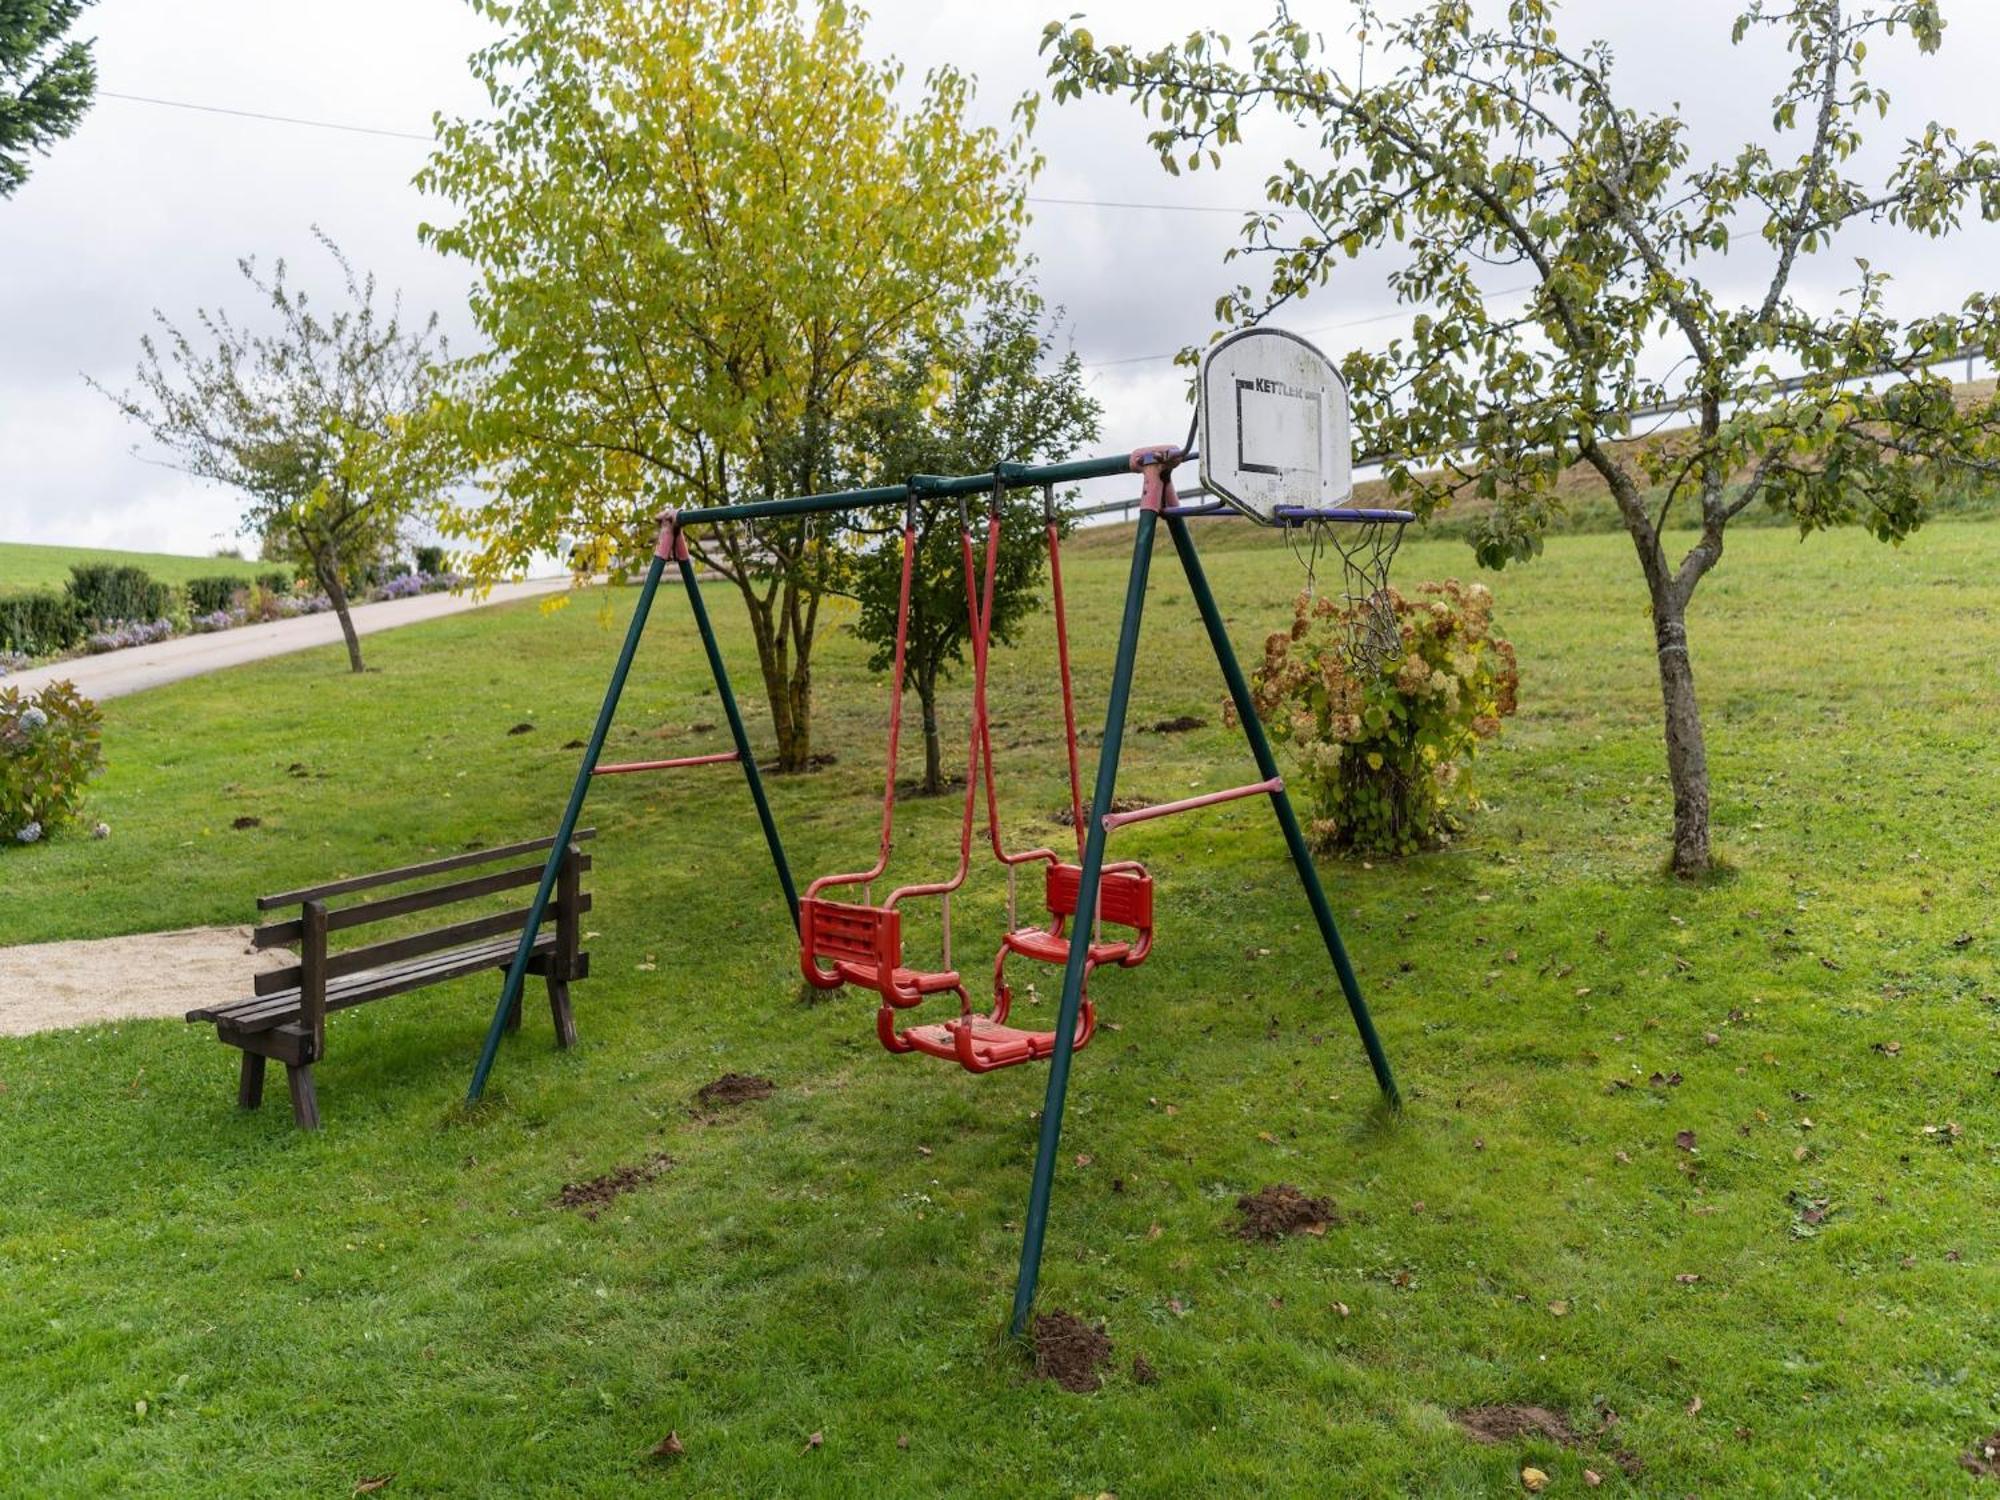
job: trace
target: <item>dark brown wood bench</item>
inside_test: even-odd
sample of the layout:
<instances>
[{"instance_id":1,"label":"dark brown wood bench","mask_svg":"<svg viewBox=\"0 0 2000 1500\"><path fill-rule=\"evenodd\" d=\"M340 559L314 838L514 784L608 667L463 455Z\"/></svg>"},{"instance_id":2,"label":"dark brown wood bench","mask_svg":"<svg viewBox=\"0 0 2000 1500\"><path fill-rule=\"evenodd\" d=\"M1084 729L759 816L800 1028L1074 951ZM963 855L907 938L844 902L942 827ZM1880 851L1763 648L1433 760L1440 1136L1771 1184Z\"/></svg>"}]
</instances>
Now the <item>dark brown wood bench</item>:
<instances>
[{"instance_id":1,"label":"dark brown wood bench","mask_svg":"<svg viewBox=\"0 0 2000 1500\"><path fill-rule=\"evenodd\" d=\"M448 857L259 898L260 912L299 906L299 915L254 928L255 948L295 948L299 962L255 975L251 997L187 1012L186 1021L214 1023L219 1041L242 1050L238 1103L248 1109L261 1105L266 1062L273 1058L285 1064L295 1119L304 1130L320 1125L311 1065L326 1053L326 1018L328 1013L484 971L510 967L531 912L526 906L332 952L331 935L538 884L551 837ZM592 862L577 846L595 833L579 830L563 858L556 888L535 939L527 971L545 978L558 1046L570 1047L576 1036L568 985L588 975L588 955L582 951L582 917L592 904L580 881ZM345 905L329 904L336 897L403 884L414 888ZM466 876L457 872L505 861L506 869ZM507 1024L512 1030L522 1023L518 996Z\"/></svg>"}]
</instances>

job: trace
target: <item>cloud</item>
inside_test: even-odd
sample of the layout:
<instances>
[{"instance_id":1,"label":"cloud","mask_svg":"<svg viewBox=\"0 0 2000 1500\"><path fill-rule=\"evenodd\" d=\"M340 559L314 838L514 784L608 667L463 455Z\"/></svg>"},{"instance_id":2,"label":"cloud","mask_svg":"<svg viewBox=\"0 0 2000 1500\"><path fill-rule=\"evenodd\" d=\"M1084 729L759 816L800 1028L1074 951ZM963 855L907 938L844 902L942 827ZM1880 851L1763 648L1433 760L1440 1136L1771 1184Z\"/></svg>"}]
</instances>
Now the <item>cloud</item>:
<instances>
[{"instance_id":1,"label":"cloud","mask_svg":"<svg viewBox=\"0 0 2000 1500\"><path fill-rule=\"evenodd\" d=\"M409 185L426 152L422 142L318 130L104 98L0 213L0 537L208 551L234 522L232 499L132 458L130 432L81 374L124 385L155 306L184 321L200 306L246 308L235 258L288 256L305 285L326 285L328 268L309 237L315 222L418 309L439 309L457 347L469 345L464 270L418 244L416 226L436 208ZM427 134L432 112L477 113L484 105L463 61L487 32L467 6L355 0L336 6L272 5L263 0L103 0L89 12L105 90ZM1107 408L1106 443L1112 450L1179 435L1186 427L1185 377L1161 356L1210 335L1215 297L1238 280L1257 280L1255 261L1223 262L1238 226L1230 215L1040 204L1026 242L1047 298L1066 308L1072 337ZM1720 154L1769 131L1768 103L1785 60L1772 40L1728 48L1729 3L1668 8L1619 0L1573 0L1560 16L1566 33L1606 34L1644 105L1683 107L1697 154ZM1037 197L1247 207L1261 202L1264 176L1289 151L1312 152L1313 139L1277 121L1258 126L1220 172L1167 177L1145 142L1147 120L1125 100L1091 99L1043 108L1036 142L1049 161ZM1040 27L1080 0L1034 8L985 0L875 0L870 44L907 62L913 89L928 68L949 62L979 78L979 118L1003 126L1021 93L1045 86ZM1901 106L1872 149L1874 162L1931 115L1975 129L1991 114L1984 60L2000 48L2000 9L1956 0L1944 54L1919 60L1904 41L1877 48L1873 58ZM1951 303L1983 282L2000 238L1981 224L1944 243L1864 231L1807 270L1801 295L1822 306L1854 277L1849 253L1870 253L1897 271L1903 308ZM1117 0L1085 7L1098 35L1152 46L1214 23L1244 38L1269 12L1259 0ZM1281 321L1319 334L1328 350L1392 335L1383 259L1357 261ZM1763 247L1745 246L1725 281L1753 285ZM1326 4L1328 47L1346 52L1345 6Z\"/></svg>"}]
</instances>

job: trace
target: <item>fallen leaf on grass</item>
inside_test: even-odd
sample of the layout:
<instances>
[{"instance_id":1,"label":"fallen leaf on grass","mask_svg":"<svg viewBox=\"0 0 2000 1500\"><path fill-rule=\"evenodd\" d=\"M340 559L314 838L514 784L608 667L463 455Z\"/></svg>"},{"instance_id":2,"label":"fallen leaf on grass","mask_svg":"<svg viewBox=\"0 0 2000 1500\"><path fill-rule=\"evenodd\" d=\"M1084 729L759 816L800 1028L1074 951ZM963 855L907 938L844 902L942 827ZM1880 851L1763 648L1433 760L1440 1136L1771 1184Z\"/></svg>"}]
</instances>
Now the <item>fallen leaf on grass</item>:
<instances>
[{"instance_id":1,"label":"fallen leaf on grass","mask_svg":"<svg viewBox=\"0 0 2000 1500\"><path fill-rule=\"evenodd\" d=\"M1521 1481L1525 1489L1532 1493L1539 1493L1545 1489L1549 1481L1549 1477L1544 1471L1532 1466L1527 1466L1521 1470Z\"/></svg>"},{"instance_id":2,"label":"fallen leaf on grass","mask_svg":"<svg viewBox=\"0 0 2000 1500\"><path fill-rule=\"evenodd\" d=\"M1697 1394L1690 1402L1686 1409L1690 1416L1699 1414L1703 1407L1702 1398Z\"/></svg>"},{"instance_id":3,"label":"fallen leaf on grass","mask_svg":"<svg viewBox=\"0 0 2000 1500\"><path fill-rule=\"evenodd\" d=\"M902 1433L898 1435L896 1446L901 1451L907 1451L910 1445L910 1437L908 1433Z\"/></svg>"},{"instance_id":4,"label":"fallen leaf on grass","mask_svg":"<svg viewBox=\"0 0 2000 1500\"><path fill-rule=\"evenodd\" d=\"M822 1448L824 1440L823 1432L815 1431L807 1437L802 1452L808 1452Z\"/></svg>"},{"instance_id":5,"label":"fallen leaf on grass","mask_svg":"<svg viewBox=\"0 0 2000 1500\"><path fill-rule=\"evenodd\" d=\"M1561 1300L1548 1302L1547 1307L1550 1314L1558 1318L1567 1316L1570 1310L1569 1302Z\"/></svg>"},{"instance_id":6,"label":"fallen leaf on grass","mask_svg":"<svg viewBox=\"0 0 2000 1500\"><path fill-rule=\"evenodd\" d=\"M1901 1043L1896 1041L1874 1043L1872 1050L1883 1055L1892 1056L1899 1055L1902 1049Z\"/></svg>"},{"instance_id":7,"label":"fallen leaf on grass","mask_svg":"<svg viewBox=\"0 0 2000 1500\"><path fill-rule=\"evenodd\" d=\"M1696 1133L1690 1129L1684 1129L1677 1132L1674 1139L1677 1147L1685 1152L1694 1153L1697 1148L1697 1140Z\"/></svg>"},{"instance_id":8,"label":"fallen leaf on grass","mask_svg":"<svg viewBox=\"0 0 2000 1500\"><path fill-rule=\"evenodd\" d=\"M1702 1278L1698 1273L1682 1273L1676 1275L1674 1279L1677 1284L1686 1285L1692 1285L1698 1283Z\"/></svg>"},{"instance_id":9,"label":"fallen leaf on grass","mask_svg":"<svg viewBox=\"0 0 2000 1500\"><path fill-rule=\"evenodd\" d=\"M393 1474L361 1479L354 1486L353 1493L357 1496L376 1492L388 1486L396 1476Z\"/></svg>"},{"instance_id":10,"label":"fallen leaf on grass","mask_svg":"<svg viewBox=\"0 0 2000 1500\"><path fill-rule=\"evenodd\" d=\"M651 1450L651 1456L663 1459L680 1457L685 1451L682 1441L678 1436L678 1432L674 1429Z\"/></svg>"}]
</instances>

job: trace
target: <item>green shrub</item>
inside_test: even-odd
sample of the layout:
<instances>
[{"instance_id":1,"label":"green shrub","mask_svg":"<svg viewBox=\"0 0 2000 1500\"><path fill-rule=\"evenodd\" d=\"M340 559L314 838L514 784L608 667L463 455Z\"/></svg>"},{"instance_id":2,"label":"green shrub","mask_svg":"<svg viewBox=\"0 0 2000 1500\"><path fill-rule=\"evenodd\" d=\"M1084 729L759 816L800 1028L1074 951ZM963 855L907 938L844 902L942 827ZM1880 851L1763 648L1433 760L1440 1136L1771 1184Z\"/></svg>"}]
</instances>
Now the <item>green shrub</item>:
<instances>
[{"instance_id":1,"label":"green shrub","mask_svg":"<svg viewBox=\"0 0 2000 1500\"><path fill-rule=\"evenodd\" d=\"M296 580L293 574L286 570L259 572L255 581L258 587L271 594L279 596L289 595L293 590Z\"/></svg>"},{"instance_id":2,"label":"green shrub","mask_svg":"<svg viewBox=\"0 0 2000 1500\"><path fill-rule=\"evenodd\" d=\"M205 616L230 609L237 593L245 588L245 582L237 576L216 575L189 579L185 587L189 606L193 614Z\"/></svg>"},{"instance_id":3,"label":"green shrub","mask_svg":"<svg viewBox=\"0 0 2000 1500\"><path fill-rule=\"evenodd\" d=\"M414 550L415 568L417 572L432 576L443 575L447 571L448 561L446 550L442 546L428 545L419 545Z\"/></svg>"},{"instance_id":4,"label":"green shrub","mask_svg":"<svg viewBox=\"0 0 2000 1500\"><path fill-rule=\"evenodd\" d=\"M115 622L149 622L168 615L172 590L136 566L102 563L74 564L67 591L85 621L96 626Z\"/></svg>"},{"instance_id":5,"label":"green shrub","mask_svg":"<svg viewBox=\"0 0 2000 1500\"><path fill-rule=\"evenodd\" d=\"M70 596L47 591L0 596L0 650L17 652L31 656L48 655L70 649L82 640L85 627L80 613Z\"/></svg>"},{"instance_id":6,"label":"green shrub","mask_svg":"<svg viewBox=\"0 0 2000 1500\"><path fill-rule=\"evenodd\" d=\"M1402 641L1402 656L1370 671L1350 665L1346 648L1354 610L1334 598L1299 596L1292 630L1270 636L1262 665L1253 675L1253 699L1272 738L1289 744L1297 770L1290 784L1309 808L1308 837L1319 851L1398 855L1440 845L1462 826L1459 814L1479 807L1470 771L1481 743L1500 734L1502 717L1515 712L1518 677L1513 646L1492 633L1490 590L1453 581L1421 584L1414 599L1390 590Z\"/></svg>"},{"instance_id":7,"label":"green shrub","mask_svg":"<svg viewBox=\"0 0 2000 1500\"><path fill-rule=\"evenodd\" d=\"M94 703L80 695L71 682L53 682L32 700L13 688L0 688L0 842L8 846L33 843L72 821L81 807L86 784L102 767L101 717Z\"/></svg>"}]
</instances>

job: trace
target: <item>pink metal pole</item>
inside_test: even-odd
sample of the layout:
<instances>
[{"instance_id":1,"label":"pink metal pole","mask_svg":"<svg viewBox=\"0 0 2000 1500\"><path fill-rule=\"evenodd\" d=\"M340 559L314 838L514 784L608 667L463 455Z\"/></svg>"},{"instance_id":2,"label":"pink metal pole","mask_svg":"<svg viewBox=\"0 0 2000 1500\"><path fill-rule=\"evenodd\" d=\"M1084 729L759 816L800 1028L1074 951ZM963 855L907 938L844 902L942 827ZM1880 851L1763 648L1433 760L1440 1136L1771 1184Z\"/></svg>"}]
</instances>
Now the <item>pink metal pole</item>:
<instances>
[{"instance_id":1,"label":"pink metal pole","mask_svg":"<svg viewBox=\"0 0 2000 1500\"><path fill-rule=\"evenodd\" d=\"M1253 796L1281 792L1285 786L1282 778L1274 776L1265 781L1121 813L1107 813L1100 820L1107 832L1122 826Z\"/></svg>"},{"instance_id":2,"label":"pink metal pole","mask_svg":"<svg viewBox=\"0 0 2000 1500\"><path fill-rule=\"evenodd\" d=\"M687 757L628 763L618 763L597 766L592 772L593 776L624 774L714 764L739 762L741 756L737 751Z\"/></svg>"}]
</instances>

